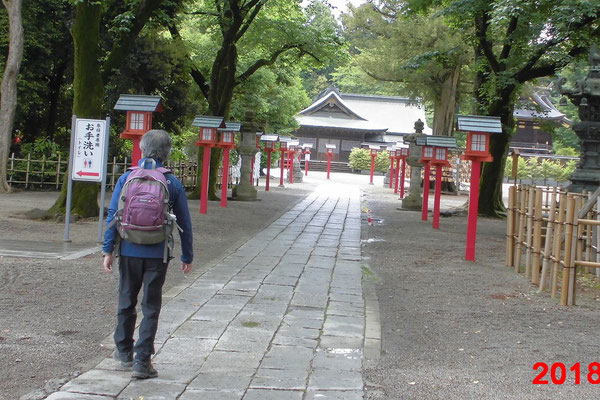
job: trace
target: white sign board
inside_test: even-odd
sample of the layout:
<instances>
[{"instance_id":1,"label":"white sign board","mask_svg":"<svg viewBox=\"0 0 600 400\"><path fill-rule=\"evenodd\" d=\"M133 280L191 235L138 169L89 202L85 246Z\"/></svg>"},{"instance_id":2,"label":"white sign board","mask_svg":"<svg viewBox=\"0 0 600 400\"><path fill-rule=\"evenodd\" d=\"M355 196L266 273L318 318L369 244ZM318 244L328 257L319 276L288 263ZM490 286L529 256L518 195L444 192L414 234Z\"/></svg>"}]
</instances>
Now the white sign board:
<instances>
[{"instance_id":1,"label":"white sign board","mask_svg":"<svg viewBox=\"0 0 600 400\"><path fill-rule=\"evenodd\" d=\"M106 120L81 119L76 119L75 132L73 143L73 159L71 175L72 180L96 182L102 182L104 170L103 161L106 130Z\"/></svg>"}]
</instances>

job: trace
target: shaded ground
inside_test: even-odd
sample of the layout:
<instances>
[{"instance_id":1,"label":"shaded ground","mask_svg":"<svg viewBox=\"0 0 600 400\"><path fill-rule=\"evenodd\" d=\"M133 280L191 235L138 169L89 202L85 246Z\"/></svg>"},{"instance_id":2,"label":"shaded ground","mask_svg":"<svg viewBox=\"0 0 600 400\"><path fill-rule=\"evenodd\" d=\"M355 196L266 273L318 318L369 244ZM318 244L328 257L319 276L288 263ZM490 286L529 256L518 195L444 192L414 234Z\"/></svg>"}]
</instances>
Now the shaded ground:
<instances>
[{"instance_id":1,"label":"shaded ground","mask_svg":"<svg viewBox=\"0 0 600 400\"><path fill-rule=\"evenodd\" d=\"M117 292L117 278L113 275L106 275L102 269L100 252L74 261L0 257L0 389L0 399L12 400L48 385L50 389L57 380L87 369L110 352L100 344L114 329ZM218 202L209 202L208 214L199 216L199 201L190 201L190 210L193 218L195 251L194 270L186 277L180 272L180 263L171 262L164 291L186 281L190 281L202 271L243 243L302 197L308 185L297 185L283 189L272 186L271 193L260 193L262 201L250 203L229 201L227 209L220 208ZM29 220L17 217L17 213L34 208L49 208L59 194L55 192L21 192L0 196L0 239L61 242L64 235L64 223ZM97 237L98 219L79 221L71 225L71 238L74 243L94 245ZM175 260L179 259L179 243L177 239Z\"/></svg>"},{"instance_id":2,"label":"shaded ground","mask_svg":"<svg viewBox=\"0 0 600 400\"><path fill-rule=\"evenodd\" d=\"M382 356L378 366L365 371L369 399L598 399L598 386L587 382L588 364L599 361L600 347L597 330L600 320L600 302L596 301L597 290L578 291L579 307L562 307L546 293L541 294L523 277L505 266L505 222L479 218L476 263L464 261L466 217L441 218L439 231L431 228L431 216L428 223L420 220L420 213L396 210L400 202L379 187L370 187L363 197L363 204L370 209L373 217L383 219L382 223L370 226L363 221L363 237L370 240L363 245L363 257L378 276L376 287L382 320ZM565 363L567 378L565 384L533 385L532 380L539 374L532 368L536 362ZM575 374L568 369L577 362L581 363L581 384L575 385ZM550 380L550 372L543 379Z\"/></svg>"}]
</instances>

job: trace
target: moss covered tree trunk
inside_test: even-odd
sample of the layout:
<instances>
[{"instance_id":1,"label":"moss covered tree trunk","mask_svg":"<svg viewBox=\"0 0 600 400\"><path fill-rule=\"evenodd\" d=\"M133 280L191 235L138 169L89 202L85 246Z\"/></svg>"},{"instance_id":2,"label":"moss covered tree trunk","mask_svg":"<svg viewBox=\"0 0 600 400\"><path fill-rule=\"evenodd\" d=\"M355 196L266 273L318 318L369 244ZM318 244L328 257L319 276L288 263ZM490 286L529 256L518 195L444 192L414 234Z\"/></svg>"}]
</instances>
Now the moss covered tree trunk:
<instances>
[{"instance_id":1,"label":"moss covered tree trunk","mask_svg":"<svg viewBox=\"0 0 600 400\"><path fill-rule=\"evenodd\" d=\"M98 46L99 42L99 33L101 17L101 6L88 1L84 1L77 4L76 15L72 31L74 46L74 75L73 86L74 92L73 113L79 118L90 118L97 119L101 118L102 103L104 92L104 86L100 70ZM100 186L96 183L77 182L76 180L73 184L72 199L72 213L85 217L97 216L99 211L97 200ZM67 188L66 181L63 181L61 193L56 202L49 211L52 214L65 213L66 203Z\"/></svg>"},{"instance_id":2,"label":"moss covered tree trunk","mask_svg":"<svg viewBox=\"0 0 600 400\"><path fill-rule=\"evenodd\" d=\"M0 89L0 192L9 192L10 188L6 179L6 169L10 144L10 140L16 112L17 102L17 80L23 53L24 39L21 12L21 0L3 0L3 3L7 10L9 18L9 53L7 59Z\"/></svg>"}]
</instances>

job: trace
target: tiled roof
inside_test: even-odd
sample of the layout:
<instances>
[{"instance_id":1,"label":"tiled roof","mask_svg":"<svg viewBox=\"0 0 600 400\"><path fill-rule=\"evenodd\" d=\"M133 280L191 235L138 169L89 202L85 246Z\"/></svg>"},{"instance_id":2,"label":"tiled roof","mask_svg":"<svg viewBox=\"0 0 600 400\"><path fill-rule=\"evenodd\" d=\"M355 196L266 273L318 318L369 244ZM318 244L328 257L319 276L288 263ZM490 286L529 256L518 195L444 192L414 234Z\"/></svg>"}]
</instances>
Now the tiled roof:
<instances>
[{"instance_id":1,"label":"tiled roof","mask_svg":"<svg viewBox=\"0 0 600 400\"><path fill-rule=\"evenodd\" d=\"M161 96L143 95L137 95L121 94L114 108L115 110L136 111L147 111L152 112L157 111L161 111L160 107L161 103Z\"/></svg>"},{"instance_id":2,"label":"tiled roof","mask_svg":"<svg viewBox=\"0 0 600 400\"><path fill-rule=\"evenodd\" d=\"M355 94L344 94L331 90L318 99L296 116L297 121L301 126L345 129L362 131L381 132L398 135L414 133L414 124L417 119L425 120L425 108L418 102L407 98L386 96L379 96ZM424 134L431 134L431 129L425 126Z\"/></svg>"}]
</instances>

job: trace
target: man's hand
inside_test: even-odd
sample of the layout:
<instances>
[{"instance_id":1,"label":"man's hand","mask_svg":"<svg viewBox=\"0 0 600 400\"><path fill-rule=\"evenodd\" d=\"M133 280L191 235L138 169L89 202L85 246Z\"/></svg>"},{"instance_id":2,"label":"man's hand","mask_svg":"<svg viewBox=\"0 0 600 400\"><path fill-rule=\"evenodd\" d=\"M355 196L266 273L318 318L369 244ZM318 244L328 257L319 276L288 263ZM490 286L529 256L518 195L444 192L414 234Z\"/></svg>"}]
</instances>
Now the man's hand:
<instances>
[{"instance_id":1,"label":"man's hand","mask_svg":"<svg viewBox=\"0 0 600 400\"><path fill-rule=\"evenodd\" d=\"M112 273L113 255L111 254L105 254L103 258L103 267L104 269L107 274L111 274Z\"/></svg>"},{"instance_id":2,"label":"man's hand","mask_svg":"<svg viewBox=\"0 0 600 400\"><path fill-rule=\"evenodd\" d=\"M189 263L182 262L182 270L184 274L185 274L189 273L192 269L192 265L193 264Z\"/></svg>"}]
</instances>

